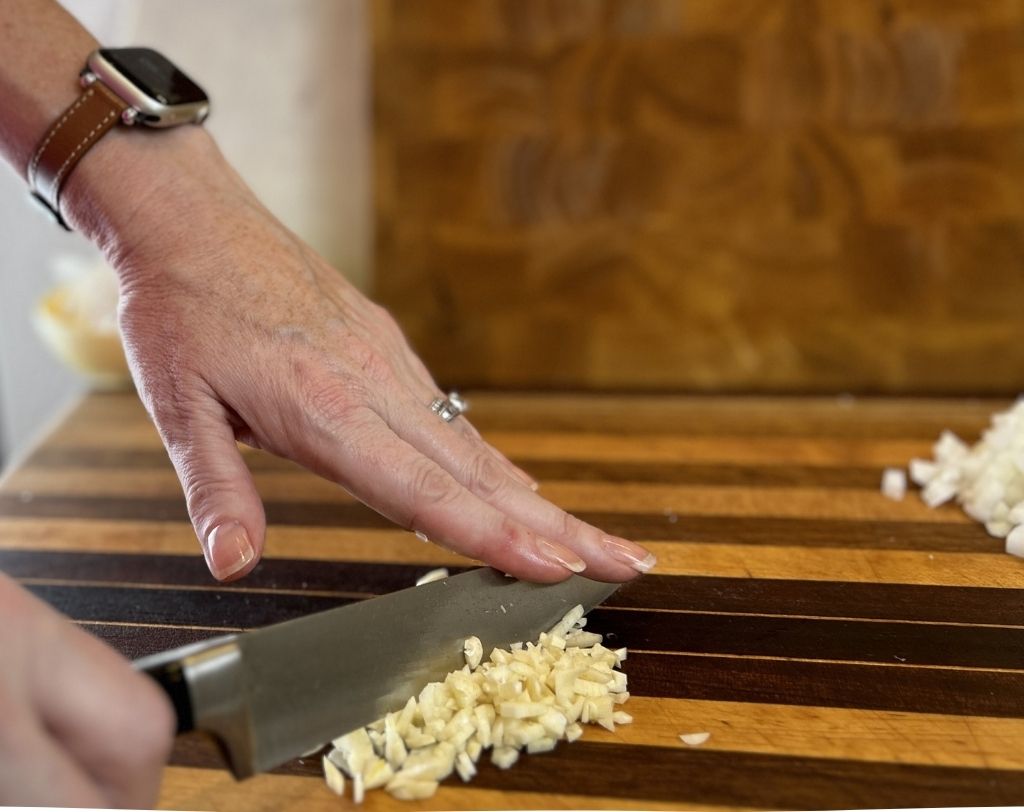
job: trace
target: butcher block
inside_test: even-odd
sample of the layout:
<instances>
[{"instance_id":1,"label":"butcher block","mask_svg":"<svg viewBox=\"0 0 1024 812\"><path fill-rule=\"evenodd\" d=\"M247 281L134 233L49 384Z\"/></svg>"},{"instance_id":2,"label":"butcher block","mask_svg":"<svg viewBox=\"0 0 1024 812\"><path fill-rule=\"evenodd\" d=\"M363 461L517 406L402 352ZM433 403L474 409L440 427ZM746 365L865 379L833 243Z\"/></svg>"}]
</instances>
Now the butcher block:
<instances>
[{"instance_id":1,"label":"butcher block","mask_svg":"<svg viewBox=\"0 0 1024 812\"><path fill-rule=\"evenodd\" d=\"M901 502L885 498L879 488L883 469L926 455L944 428L972 442L1006 401L555 395L470 393L473 421L486 438L541 482L541 494L598 527L645 544L659 557L655 570L620 589L590 615L589 627L615 647L626 646L632 724L609 731L589 726L582 739L499 770L484 760L472 784L450 777L431 801L404 804L379 791L368 793L364 809L697 808L823 809L1024 805L1024 563L953 504L928 509L913 488ZM131 659L227 632L253 628L409 587L428 570L444 565L454 573L475 565L392 525L327 481L266 453L245 451L265 503L269 527L265 559L248 578L219 586L206 571L172 467L144 410L132 394L88 395L0 483L0 569ZM330 793L320 775L320 757L303 758L243 782L234 781L211 742L191 733L178 739L162 785L160 807L199 810L342 810L352 803Z\"/></svg>"}]
</instances>

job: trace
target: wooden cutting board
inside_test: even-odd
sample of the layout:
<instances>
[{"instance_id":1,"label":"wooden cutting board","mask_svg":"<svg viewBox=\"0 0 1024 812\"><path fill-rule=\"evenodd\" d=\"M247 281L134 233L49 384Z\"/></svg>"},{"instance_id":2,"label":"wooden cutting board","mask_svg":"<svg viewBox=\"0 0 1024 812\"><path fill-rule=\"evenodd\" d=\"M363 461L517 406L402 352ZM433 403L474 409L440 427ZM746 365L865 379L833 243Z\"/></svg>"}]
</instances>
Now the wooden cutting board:
<instances>
[{"instance_id":1,"label":"wooden cutting board","mask_svg":"<svg viewBox=\"0 0 1024 812\"><path fill-rule=\"evenodd\" d=\"M944 427L972 440L1002 402L799 399L631 398L481 394L472 398L474 422L494 444L541 480L544 495L604 529L644 542L660 557L655 572L625 587L593 614L590 626L629 650L632 726L589 730L582 740L500 771L485 763L472 785L449 778L435 798L415 808L834 808L1024 804L1024 565L952 505L929 511L913 493L897 504L877 492L882 469L924 454ZM153 427L132 395L95 395L88 398L0 483L0 568L130 658L230 630L259 626L409 586L428 568L471 564L394 527L329 483L263 453L247 452L270 522L266 558L243 582L220 587L206 573L176 479ZM165 809L340 810L350 804L325 790L315 757L239 784L222 770L215 750L200 736L179 739L161 794ZM374 791L366 809L413 809ZM683 745L678 735L706 731L712 735L700 748Z\"/></svg>"}]
</instances>

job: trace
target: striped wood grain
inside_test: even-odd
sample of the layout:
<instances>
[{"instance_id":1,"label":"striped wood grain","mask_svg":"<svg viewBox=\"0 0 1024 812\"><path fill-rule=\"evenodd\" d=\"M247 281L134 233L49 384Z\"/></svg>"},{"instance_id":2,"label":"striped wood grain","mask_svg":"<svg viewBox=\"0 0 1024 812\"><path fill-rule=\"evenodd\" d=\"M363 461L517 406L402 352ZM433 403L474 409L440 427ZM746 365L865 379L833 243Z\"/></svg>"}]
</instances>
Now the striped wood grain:
<instances>
[{"instance_id":1,"label":"striped wood grain","mask_svg":"<svg viewBox=\"0 0 1024 812\"><path fill-rule=\"evenodd\" d=\"M611 732L589 729L583 741L524 761L507 773L487 766L470 786L451 779L424 808L829 808L1020 804L1024 793L1024 568L953 507L929 512L915 498L893 504L876 493L882 467L924 454L945 425L973 438L1000 404L912 401L670 399L481 396L474 398L479 424L509 455L540 477L545 495L601 526L647 542L660 558L655 573L625 586L592 615L591 626L632 651L626 663L636 724ZM432 565L469 566L469 562L394 528L334 487L263 453L247 453L271 520L265 560L248 579L218 586L205 570L166 456L138 404L130 397L93 396L0 483L0 568L122 652L134 656L406 588ZM200 809L337 809L346 805L322 788L315 759L300 760L239 786L230 781L208 741L190 736L179 741L164 784L162 806ZM700 730L713 734L702 748L685 747L677 735ZM367 809L395 809L398 804L374 792Z\"/></svg>"}]
</instances>

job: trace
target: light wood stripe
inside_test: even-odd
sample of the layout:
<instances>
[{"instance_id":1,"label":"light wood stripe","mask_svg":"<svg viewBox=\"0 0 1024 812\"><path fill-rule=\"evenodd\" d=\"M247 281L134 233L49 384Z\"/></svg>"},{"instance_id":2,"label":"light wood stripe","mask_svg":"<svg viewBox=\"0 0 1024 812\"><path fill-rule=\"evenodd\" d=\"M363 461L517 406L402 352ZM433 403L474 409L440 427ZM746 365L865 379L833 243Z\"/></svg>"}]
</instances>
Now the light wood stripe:
<instances>
[{"instance_id":1,"label":"light wood stripe","mask_svg":"<svg viewBox=\"0 0 1024 812\"><path fill-rule=\"evenodd\" d=\"M413 803L398 801L382 791L369 792L362 807L352 804L350 795L343 799L330 792L321 778L289 775L261 775L238 783L224 770L173 766L166 769L157 808L171 810L210 810L214 812L227 808L269 812L333 812L358 809L367 812L409 812L413 810L556 809L671 810L680 808L678 804L639 799L602 797L559 792L555 795L487 789L468 785L445 784L432 799ZM688 809L714 809L718 807L687 804Z\"/></svg>"},{"instance_id":2,"label":"light wood stripe","mask_svg":"<svg viewBox=\"0 0 1024 812\"><path fill-rule=\"evenodd\" d=\"M806 580L842 580L855 582L1023 588L1024 584L1024 562L1006 554L934 553L882 550L657 542L635 539L651 549L658 558L657 573L671 575L701 575ZM190 526L177 522L145 522L0 518L0 548L98 552L199 554L199 545ZM420 542L411 533L395 530L351 530L327 528L275 527L269 531L265 555L286 558L467 566L473 562L433 545Z\"/></svg>"},{"instance_id":3,"label":"light wood stripe","mask_svg":"<svg viewBox=\"0 0 1024 812\"><path fill-rule=\"evenodd\" d=\"M613 512L646 512L666 515L666 521L677 521L681 515L706 515L820 519L883 520L968 524L973 521L953 504L930 510L912 491L901 503L884 498L877 490L849 489L711 487L561 482L542 482L542 496L571 512L598 510ZM86 497L109 497L113 496L183 498L180 483L172 470L104 470L101 477L86 469L25 469L13 473L5 482L0 492L37 496L50 495ZM323 503L352 503L356 500L337 485L304 472L257 472L253 475L258 491L266 498Z\"/></svg>"},{"instance_id":4,"label":"light wood stripe","mask_svg":"<svg viewBox=\"0 0 1024 812\"><path fill-rule=\"evenodd\" d=\"M940 715L836 708L644 697L634 695L623 708L634 716L634 723L609 732L600 727L586 728L586 741L617 742L634 745L683 746L678 737L682 733L711 732L711 737L702 748L828 758L1003 769L1024 769L1024 750L1017 745L1024 740L1024 719Z\"/></svg>"}]
</instances>

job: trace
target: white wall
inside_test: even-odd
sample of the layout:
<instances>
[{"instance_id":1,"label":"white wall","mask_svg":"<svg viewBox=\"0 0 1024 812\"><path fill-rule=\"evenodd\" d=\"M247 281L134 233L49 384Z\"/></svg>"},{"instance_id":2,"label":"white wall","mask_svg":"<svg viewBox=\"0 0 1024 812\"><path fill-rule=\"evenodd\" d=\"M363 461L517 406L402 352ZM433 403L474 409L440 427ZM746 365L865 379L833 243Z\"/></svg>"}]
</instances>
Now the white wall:
<instances>
[{"instance_id":1,"label":"white wall","mask_svg":"<svg viewBox=\"0 0 1024 812\"><path fill-rule=\"evenodd\" d=\"M208 125L226 154L273 212L364 289L370 283L372 247L370 114L369 109L369 24L365 0L66 0L65 4L105 45L149 45L163 51L196 79L212 98L212 112ZM95 254L80 237L63 233L28 204L23 182L12 172L0 167L0 454L18 454L82 389L82 383L51 359L35 336L28 317L33 304L52 282L50 264L58 253Z\"/></svg>"}]
</instances>

